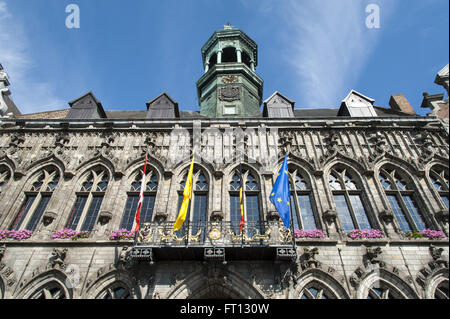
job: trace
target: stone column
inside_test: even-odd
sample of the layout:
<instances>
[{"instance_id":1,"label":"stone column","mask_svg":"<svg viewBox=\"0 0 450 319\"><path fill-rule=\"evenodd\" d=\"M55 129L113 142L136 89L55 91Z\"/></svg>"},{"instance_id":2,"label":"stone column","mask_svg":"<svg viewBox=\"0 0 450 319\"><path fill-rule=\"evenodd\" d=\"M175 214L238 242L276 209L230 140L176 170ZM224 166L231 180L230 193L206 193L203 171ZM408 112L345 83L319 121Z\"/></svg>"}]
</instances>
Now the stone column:
<instances>
[{"instance_id":1,"label":"stone column","mask_svg":"<svg viewBox=\"0 0 450 319\"><path fill-rule=\"evenodd\" d=\"M209 70L209 62L206 62L205 67L205 72L206 74Z\"/></svg>"},{"instance_id":2,"label":"stone column","mask_svg":"<svg viewBox=\"0 0 450 319\"><path fill-rule=\"evenodd\" d=\"M242 63L242 50L238 48L237 50L236 48L237 57L237 61L238 63Z\"/></svg>"},{"instance_id":3,"label":"stone column","mask_svg":"<svg viewBox=\"0 0 450 319\"><path fill-rule=\"evenodd\" d=\"M219 50L217 53L217 64L223 63L222 62L222 50Z\"/></svg>"}]
</instances>

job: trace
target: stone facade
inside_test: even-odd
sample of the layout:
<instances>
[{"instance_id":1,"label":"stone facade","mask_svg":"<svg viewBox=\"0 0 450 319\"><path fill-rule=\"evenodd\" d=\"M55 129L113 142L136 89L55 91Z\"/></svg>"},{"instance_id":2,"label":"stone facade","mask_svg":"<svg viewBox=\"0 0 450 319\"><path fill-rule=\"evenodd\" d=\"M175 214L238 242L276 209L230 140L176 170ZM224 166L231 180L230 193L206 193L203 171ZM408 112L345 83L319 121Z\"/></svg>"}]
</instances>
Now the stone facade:
<instances>
[{"instance_id":1,"label":"stone facade","mask_svg":"<svg viewBox=\"0 0 450 319\"><path fill-rule=\"evenodd\" d=\"M392 296L410 298L433 298L437 286L448 285L448 240L408 239L403 235L378 177L382 168L395 168L411 187L427 227L448 233L448 210L433 185L432 174L442 168L448 184L448 145L445 132L435 119L422 118L374 121L336 118L332 121L287 119L282 121L260 119L243 123L231 120L186 121L176 120L159 123L144 121L113 121L95 120L80 122L53 120L3 120L0 140L0 165L7 174L2 183L0 199L1 215L1 229L8 229L20 210L32 183L39 172L50 167L58 171L61 178L52 192L47 208L31 238L24 240L4 239L1 257L2 298L35 298L39 292L51 293L53 285L67 298L93 298L105 296L116 288L124 287L133 298L200 298L204 297L245 298L301 298L312 286L329 298L366 298L376 278L381 278L381 287L390 287ZM153 217L154 224L159 217L165 222L175 220L181 179L187 171L191 149L196 147L203 155L195 164L195 170L203 172L208 181L208 221L218 212L224 222L230 220L229 186L236 168L236 159L226 163L223 159L234 155L241 146L245 155L245 169L252 172L260 186L258 193L263 219L269 223L279 224L274 217L274 208L268 199L285 150L289 151L289 168L300 170L311 187L312 204L318 227L324 230L327 237L322 239L296 239L296 262L273 258L234 258L217 261L205 261L204 257L171 257L140 261L131 260L129 253L134 241L115 241L108 239L111 231L119 229L131 183L142 165L145 152L149 151L149 166L159 178ZM372 227L383 230L386 238L358 240L347 238L340 222L329 181L330 174L334 168L345 168L362 190L362 197ZM84 177L94 167L102 167L110 177L97 220L88 239L50 239L50 235L66 225ZM241 143L227 135L227 129L239 127L247 129ZM379 257L370 260L367 250L380 247ZM217 246L205 240L201 245L191 244L192 249ZM318 249L316 254L305 259L305 251L314 246ZM66 249L59 262L54 262L55 251ZM175 160L170 154L185 152ZM443 250L437 258L433 252L437 249ZM164 247L174 250L178 247Z\"/></svg>"},{"instance_id":2,"label":"stone facade","mask_svg":"<svg viewBox=\"0 0 450 319\"><path fill-rule=\"evenodd\" d=\"M166 93L147 103L147 111L106 111L91 92L70 103L71 109L37 114L11 115L0 119L0 298L115 299L249 298L254 299L386 299L391 298L430 299L448 299L449 226L448 221L449 184L449 155L448 132L437 117L421 117L401 110L374 107L374 100L352 90L339 109L311 110L294 109L294 102L276 92L264 103L264 111L252 117L207 117L197 112L178 111L178 104ZM292 228L285 229L269 197L286 153L291 186ZM177 216L191 157L194 158L193 191L185 228L175 233L171 229ZM136 208L141 185L145 185L141 226L135 237L112 239L110 235L121 228L134 229ZM376 238L350 238L354 230L380 230L383 235ZM256 62L256 44L247 65L236 62L239 68L253 72ZM79 232L76 239L54 237L63 227ZM242 186L245 223L241 233L239 191ZM206 67L212 57L204 55L205 75L220 67L220 57L210 69ZM324 234L316 238L298 236L300 229ZM418 233L430 229L443 236L432 239ZM148 158L144 183L142 170L146 154Z\"/></svg>"}]
</instances>

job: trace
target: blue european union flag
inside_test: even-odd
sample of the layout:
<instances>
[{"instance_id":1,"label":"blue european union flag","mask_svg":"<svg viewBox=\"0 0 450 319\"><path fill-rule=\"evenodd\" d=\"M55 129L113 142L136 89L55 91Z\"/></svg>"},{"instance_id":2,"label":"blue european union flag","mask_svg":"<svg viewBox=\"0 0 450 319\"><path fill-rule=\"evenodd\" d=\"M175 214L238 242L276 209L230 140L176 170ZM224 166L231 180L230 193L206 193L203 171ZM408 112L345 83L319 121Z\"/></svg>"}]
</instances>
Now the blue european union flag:
<instances>
[{"instance_id":1,"label":"blue european union flag","mask_svg":"<svg viewBox=\"0 0 450 319\"><path fill-rule=\"evenodd\" d=\"M289 179L287 161L287 153L277 178L274 185L273 189L269 198L276 208L280 216L283 221L286 228L290 228L290 198Z\"/></svg>"}]
</instances>

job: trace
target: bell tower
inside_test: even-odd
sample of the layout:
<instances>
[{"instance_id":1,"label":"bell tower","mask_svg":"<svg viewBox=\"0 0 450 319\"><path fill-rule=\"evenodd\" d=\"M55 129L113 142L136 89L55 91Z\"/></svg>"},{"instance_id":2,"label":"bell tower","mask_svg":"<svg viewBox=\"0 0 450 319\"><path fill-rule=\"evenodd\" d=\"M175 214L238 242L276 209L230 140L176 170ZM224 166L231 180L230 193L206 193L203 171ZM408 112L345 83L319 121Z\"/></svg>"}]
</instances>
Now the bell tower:
<instances>
[{"instance_id":1,"label":"bell tower","mask_svg":"<svg viewBox=\"0 0 450 319\"><path fill-rule=\"evenodd\" d=\"M260 106L262 103L263 81L255 72L257 64L257 44L248 36L243 31L228 24L221 30L215 32L201 49L204 69L204 74L197 82L197 90L201 115L213 118L232 117L251 117L260 114Z\"/></svg>"}]
</instances>

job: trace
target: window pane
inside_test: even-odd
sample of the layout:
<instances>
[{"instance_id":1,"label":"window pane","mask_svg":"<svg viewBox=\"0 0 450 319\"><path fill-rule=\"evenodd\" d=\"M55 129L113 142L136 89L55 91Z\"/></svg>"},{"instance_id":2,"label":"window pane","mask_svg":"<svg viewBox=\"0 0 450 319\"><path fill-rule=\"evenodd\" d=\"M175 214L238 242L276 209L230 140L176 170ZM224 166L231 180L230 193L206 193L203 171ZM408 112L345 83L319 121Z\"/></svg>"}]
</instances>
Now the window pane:
<instances>
[{"instance_id":1,"label":"window pane","mask_svg":"<svg viewBox=\"0 0 450 319\"><path fill-rule=\"evenodd\" d=\"M231 227L232 231L236 234L239 234L240 228L241 215L240 210L240 199L239 195L230 195L230 217Z\"/></svg>"},{"instance_id":2,"label":"window pane","mask_svg":"<svg viewBox=\"0 0 450 319\"><path fill-rule=\"evenodd\" d=\"M190 218L190 207L191 201L188 206L188 209L186 214L186 218L181 228L177 231L174 233L179 237L181 237L185 235L186 234L188 222ZM176 218L178 218L178 216L183 200L184 197L182 193L179 194L178 204L178 208L176 214Z\"/></svg>"},{"instance_id":3,"label":"window pane","mask_svg":"<svg viewBox=\"0 0 450 319\"><path fill-rule=\"evenodd\" d=\"M247 221L250 222L259 222L260 220L260 213L259 206L258 195L247 195L245 199L246 199L247 217Z\"/></svg>"},{"instance_id":4,"label":"window pane","mask_svg":"<svg viewBox=\"0 0 450 319\"><path fill-rule=\"evenodd\" d=\"M399 224L402 231L405 232L409 232L412 230L406 218L405 214L401 208L396 196L394 195L388 195L388 200L395 216Z\"/></svg>"},{"instance_id":5,"label":"window pane","mask_svg":"<svg viewBox=\"0 0 450 319\"><path fill-rule=\"evenodd\" d=\"M290 199L290 212L292 217L294 230L296 229L300 229L300 225L299 220L298 213L296 208L294 195L291 194Z\"/></svg>"},{"instance_id":6,"label":"window pane","mask_svg":"<svg viewBox=\"0 0 450 319\"><path fill-rule=\"evenodd\" d=\"M371 229L371 226L369 222L363 205L361 200L360 195L349 195L353 210L358 223L360 229Z\"/></svg>"},{"instance_id":7,"label":"window pane","mask_svg":"<svg viewBox=\"0 0 450 319\"><path fill-rule=\"evenodd\" d=\"M255 235L255 229L258 229L262 234L262 229L263 229L262 225L260 222L260 216L259 199L258 195L246 195L245 200L246 201L247 217L246 223L248 223L249 227L247 228L247 232L250 237Z\"/></svg>"},{"instance_id":8,"label":"window pane","mask_svg":"<svg viewBox=\"0 0 450 319\"><path fill-rule=\"evenodd\" d=\"M155 195L147 195L149 196L144 196L144 197L141 209L141 223L144 223L151 222L154 208L155 200Z\"/></svg>"},{"instance_id":9,"label":"window pane","mask_svg":"<svg viewBox=\"0 0 450 319\"><path fill-rule=\"evenodd\" d=\"M38 206L33 214L33 215L27 226L27 229L33 231L35 230L46 208L51 197L52 196L42 196Z\"/></svg>"},{"instance_id":10,"label":"window pane","mask_svg":"<svg viewBox=\"0 0 450 319\"><path fill-rule=\"evenodd\" d=\"M336 206L339 219L345 232L348 232L354 229L355 229L346 200L344 195L334 195L334 198Z\"/></svg>"},{"instance_id":11,"label":"window pane","mask_svg":"<svg viewBox=\"0 0 450 319\"><path fill-rule=\"evenodd\" d=\"M419 231L425 230L426 226L418 209L418 207L412 196L408 195L404 195L406 196L402 196L406 206L411 216Z\"/></svg>"},{"instance_id":12,"label":"window pane","mask_svg":"<svg viewBox=\"0 0 450 319\"><path fill-rule=\"evenodd\" d=\"M87 196L78 196L76 200L75 204L69 217L66 227L67 228L75 230L77 226L87 200Z\"/></svg>"},{"instance_id":13,"label":"window pane","mask_svg":"<svg viewBox=\"0 0 450 319\"><path fill-rule=\"evenodd\" d=\"M297 196L302 220L303 228L305 230L312 230L317 228L312 208L310 199L310 195L299 195Z\"/></svg>"},{"instance_id":14,"label":"window pane","mask_svg":"<svg viewBox=\"0 0 450 319\"><path fill-rule=\"evenodd\" d=\"M90 205L83 224L81 231L91 231L93 228L95 224L97 217L98 213L100 209L103 198L103 196L94 196Z\"/></svg>"},{"instance_id":15,"label":"window pane","mask_svg":"<svg viewBox=\"0 0 450 319\"><path fill-rule=\"evenodd\" d=\"M135 218L135 214L136 215L139 196L130 195L132 196L128 196L123 217L122 220L120 228L124 228L130 231L132 229Z\"/></svg>"},{"instance_id":16,"label":"window pane","mask_svg":"<svg viewBox=\"0 0 450 319\"><path fill-rule=\"evenodd\" d=\"M26 216L31 206L36 198L36 195L27 195L26 198L19 211L10 227L11 230L17 230L19 229L21 224Z\"/></svg>"},{"instance_id":17,"label":"window pane","mask_svg":"<svg viewBox=\"0 0 450 319\"><path fill-rule=\"evenodd\" d=\"M445 195L441 195L441 198L447 208L449 208L449 197Z\"/></svg>"},{"instance_id":18,"label":"window pane","mask_svg":"<svg viewBox=\"0 0 450 319\"><path fill-rule=\"evenodd\" d=\"M192 235L196 235L199 230L203 228L202 227L206 221L207 216L207 195L205 194L195 194L194 203L194 210L191 228L191 233ZM203 230L201 237L199 238L203 239L205 235L205 233Z\"/></svg>"}]
</instances>

